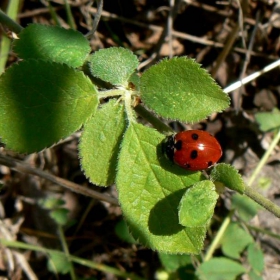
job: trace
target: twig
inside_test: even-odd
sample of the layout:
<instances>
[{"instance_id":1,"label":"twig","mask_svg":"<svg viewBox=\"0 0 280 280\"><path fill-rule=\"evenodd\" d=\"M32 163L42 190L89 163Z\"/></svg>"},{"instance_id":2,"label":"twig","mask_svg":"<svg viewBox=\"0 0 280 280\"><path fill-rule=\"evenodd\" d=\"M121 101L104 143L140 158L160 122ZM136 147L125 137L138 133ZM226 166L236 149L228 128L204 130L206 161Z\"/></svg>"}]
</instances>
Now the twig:
<instances>
[{"instance_id":1,"label":"twig","mask_svg":"<svg viewBox=\"0 0 280 280\"><path fill-rule=\"evenodd\" d=\"M170 7L167 22L167 35L169 46L169 58L172 58L173 56L173 38L172 34L173 28L173 20L174 4L175 0L169 0L169 5Z\"/></svg>"},{"instance_id":2,"label":"twig","mask_svg":"<svg viewBox=\"0 0 280 280\"><path fill-rule=\"evenodd\" d=\"M114 205L118 205L118 203L117 199L113 198L85 187L72 182L67 180L50 174L42 170L31 167L27 164L19 160L14 159L10 157L0 154L0 164L4 165L11 168L16 171L19 172L35 175L41 177L50 181L54 183L77 193L94 198L98 200L106 201L107 202Z\"/></svg>"},{"instance_id":3,"label":"twig","mask_svg":"<svg viewBox=\"0 0 280 280\"><path fill-rule=\"evenodd\" d=\"M176 0L176 4L174 0L170 0L169 11L169 12L166 24L164 28L165 29L158 30L162 33L154 49L154 51L147 60L143 61L138 67L138 71L139 71L144 67L145 67L154 61L158 58L160 53L160 49L162 48L162 45L166 39L167 38L169 45L169 58L173 57L173 33L174 35L173 28L173 22L178 13L179 8L180 4L180 0Z\"/></svg>"},{"instance_id":4,"label":"twig","mask_svg":"<svg viewBox=\"0 0 280 280\"><path fill-rule=\"evenodd\" d=\"M168 26L168 23L166 23L164 28L162 28L159 30L157 31L161 32L160 38L159 38L157 43L154 47L153 50L154 48L153 52L148 59L139 64L138 69L139 72L143 67L145 67L154 61L158 59L160 51L161 48L166 38ZM172 35L172 32L171 33Z\"/></svg>"},{"instance_id":5,"label":"twig","mask_svg":"<svg viewBox=\"0 0 280 280\"><path fill-rule=\"evenodd\" d=\"M249 62L250 62L251 54L253 47L255 39L257 28L258 30L258 25L260 14L260 10L258 10L256 17L256 24L254 27L250 40L247 52L246 53L245 59L240 76L240 80L242 80L244 78ZM241 93L240 88L237 94L237 100L236 104L237 112L239 111L241 104Z\"/></svg>"},{"instance_id":6,"label":"twig","mask_svg":"<svg viewBox=\"0 0 280 280\"><path fill-rule=\"evenodd\" d=\"M241 36L242 42L244 48L247 49L246 44L246 42L244 36L244 30L243 25L244 21L243 16L243 12L241 4L239 0L235 0L235 1L237 4L239 9L238 10L238 17L239 27L241 32Z\"/></svg>"},{"instance_id":7,"label":"twig","mask_svg":"<svg viewBox=\"0 0 280 280\"><path fill-rule=\"evenodd\" d=\"M106 18L113 19L121 21L141 27L156 31L161 32L163 31L163 27L158 26L150 24L146 24L138 21L133 20L118 16L118 15L107 12L103 10L101 16ZM216 42L206 39L181 32L176 31L172 30L172 36L179 38L188 40L205 45L214 46L214 47L223 48L224 44ZM252 52L251 55L273 59L274 59L278 58L275 56L266 56L268 55L262 53ZM241 48L236 47L232 49L239 53L246 53L247 50L245 50ZM97 13L97 9L92 7L88 9L90 13L95 14Z\"/></svg>"},{"instance_id":8,"label":"twig","mask_svg":"<svg viewBox=\"0 0 280 280\"><path fill-rule=\"evenodd\" d=\"M102 12L103 8L103 0L97 0L97 14L96 12L94 20L93 22L93 26L91 30L86 34L86 38L90 39L94 34L96 30L101 17Z\"/></svg>"},{"instance_id":9,"label":"twig","mask_svg":"<svg viewBox=\"0 0 280 280\"><path fill-rule=\"evenodd\" d=\"M215 78L219 68L223 62L226 58L232 48L234 41L235 43L237 32L238 34L239 29L239 25L237 24L235 24L235 25L230 34L229 34L225 44L225 46L217 58L214 66L212 70L211 71L211 75Z\"/></svg>"},{"instance_id":10,"label":"twig","mask_svg":"<svg viewBox=\"0 0 280 280\"><path fill-rule=\"evenodd\" d=\"M268 65L261 70L254 73L246 77L240 81L236 82L231 85L227 87L223 90L226 94L227 93L231 92L248 83L257 78L265 73L270 71L274 69L275 68L280 66L280 59Z\"/></svg>"}]
</instances>

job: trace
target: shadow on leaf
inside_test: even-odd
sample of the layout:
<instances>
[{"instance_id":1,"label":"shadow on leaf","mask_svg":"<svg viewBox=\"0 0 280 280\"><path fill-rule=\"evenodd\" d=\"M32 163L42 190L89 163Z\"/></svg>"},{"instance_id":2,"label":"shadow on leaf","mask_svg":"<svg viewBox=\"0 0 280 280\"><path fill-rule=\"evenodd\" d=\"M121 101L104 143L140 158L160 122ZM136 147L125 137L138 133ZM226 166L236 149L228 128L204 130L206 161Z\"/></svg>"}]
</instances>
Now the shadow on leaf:
<instances>
[{"instance_id":1,"label":"shadow on leaf","mask_svg":"<svg viewBox=\"0 0 280 280\"><path fill-rule=\"evenodd\" d=\"M161 200L151 209L148 222L149 229L152 234L159 235L171 235L175 234L184 229L184 227L179 224L178 213L178 206L181 199L186 189L181 189L172 193Z\"/></svg>"}]
</instances>

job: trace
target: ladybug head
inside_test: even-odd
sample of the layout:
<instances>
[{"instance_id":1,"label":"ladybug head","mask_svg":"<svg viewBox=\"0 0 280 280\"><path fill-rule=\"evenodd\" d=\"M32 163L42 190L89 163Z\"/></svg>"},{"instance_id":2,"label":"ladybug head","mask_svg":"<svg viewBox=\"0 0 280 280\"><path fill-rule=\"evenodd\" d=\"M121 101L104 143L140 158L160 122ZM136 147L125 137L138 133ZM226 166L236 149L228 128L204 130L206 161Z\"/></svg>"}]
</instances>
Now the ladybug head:
<instances>
[{"instance_id":1,"label":"ladybug head","mask_svg":"<svg viewBox=\"0 0 280 280\"><path fill-rule=\"evenodd\" d=\"M162 143L162 151L165 156L171 161L173 161L174 153L174 135L173 135L166 137L164 141Z\"/></svg>"}]
</instances>

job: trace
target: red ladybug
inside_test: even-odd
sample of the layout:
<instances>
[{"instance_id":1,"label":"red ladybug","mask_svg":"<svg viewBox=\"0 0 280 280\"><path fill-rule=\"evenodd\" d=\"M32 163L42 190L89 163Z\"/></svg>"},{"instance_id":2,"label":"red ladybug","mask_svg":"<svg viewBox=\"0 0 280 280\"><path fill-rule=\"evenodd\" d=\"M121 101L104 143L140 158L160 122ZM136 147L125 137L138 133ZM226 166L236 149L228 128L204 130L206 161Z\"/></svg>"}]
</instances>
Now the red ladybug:
<instances>
[{"instance_id":1,"label":"red ladybug","mask_svg":"<svg viewBox=\"0 0 280 280\"><path fill-rule=\"evenodd\" d=\"M202 170L206 169L210 167L218 161L222 155L222 150L220 145L216 139L212 135L207 132L199 130L191 130L187 131L183 131L171 136L167 137L164 144L164 151L168 158L175 163L181 167L185 169L195 171Z\"/></svg>"}]
</instances>

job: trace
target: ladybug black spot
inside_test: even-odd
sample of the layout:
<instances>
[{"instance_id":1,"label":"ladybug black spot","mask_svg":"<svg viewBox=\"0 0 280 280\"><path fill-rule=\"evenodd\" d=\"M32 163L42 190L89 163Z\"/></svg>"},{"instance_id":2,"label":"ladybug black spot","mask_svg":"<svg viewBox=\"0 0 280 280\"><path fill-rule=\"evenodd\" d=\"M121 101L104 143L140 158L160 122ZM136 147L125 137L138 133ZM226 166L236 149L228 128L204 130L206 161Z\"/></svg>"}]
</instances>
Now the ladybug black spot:
<instances>
[{"instance_id":1,"label":"ladybug black spot","mask_svg":"<svg viewBox=\"0 0 280 280\"><path fill-rule=\"evenodd\" d=\"M214 162L210 161L207 163L209 168L211 166L214 164L212 163Z\"/></svg>"},{"instance_id":2,"label":"ladybug black spot","mask_svg":"<svg viewBox=\"0 0 280 280\"><path fill-rule=\"evenodd\" d=\"M176 150L181 150L182 148L182 141L180 140L176 142L175 145Z\"/></svg>"},{"instance_id":3,"label":"ladybug black spot","mask_svg":"<svg viewBox=\"0 0 280 280\"><path fill-rule=\"evenodd\" d=\"M192 150L190 154L191 159L196 159L198 155L198 154L197 150Z\"/></svg>"},{"instance_id":4,"label":"ladybug black spot","mask_svg":"<svg viewBox=\"0 0 280 280\"><path fill-rule=\"evenodd\" d=\"M192 166L188 163L184 164L184 167L188 169L192 168L190 167Z\"/></svg>"},{"instance_id":5,"label":"ladybug black spot","mask_svg":"<svg viewBox=\"0 0 280 280\"><path fill-rule=\"evenodd\" d=\"M193 133L191 136L193 140L198 140L199 137L197 133Z\"/></svg>"}]
</instances>

